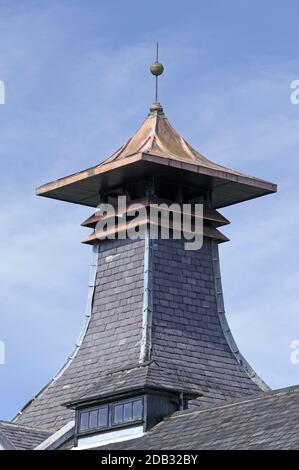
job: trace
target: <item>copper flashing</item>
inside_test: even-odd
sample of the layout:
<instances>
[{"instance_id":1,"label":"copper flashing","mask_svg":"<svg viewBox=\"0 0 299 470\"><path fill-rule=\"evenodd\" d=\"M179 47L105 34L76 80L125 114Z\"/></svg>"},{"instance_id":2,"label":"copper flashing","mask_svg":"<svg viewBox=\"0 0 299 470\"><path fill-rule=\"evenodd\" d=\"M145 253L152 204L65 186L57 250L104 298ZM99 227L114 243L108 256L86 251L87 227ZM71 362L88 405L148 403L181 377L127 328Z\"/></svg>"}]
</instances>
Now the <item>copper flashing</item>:
<instances>
[{"instance_id":1,"label":"copper flashing","mask_svg":"<svg viewBox=\"0 0 299 470\"><path fill-rule=\"evenodd\" d=\"M219 165L209 160L194 149L174 130L162 111L152 107L148 116L135 134L118 150L100 164L41 186L36 190L36 194L52 198L94 207L99 204L99 192L108 191L129 181L139 180L151 176L167 177L173 180L204 191L212 189L212 204L214 208L222 207L271 193L276 192L277 188L275 184L236 171Z\"/></svg>"},{"instance_id":2,"label":"copper flashing","mask_svg":"<svg viewBox=\"0 0 299 470\"><path fill-rule=\"evenodd\" d=\"M124 212L120 213L116 210L111 213L107 213L102 215L98 215L95 213L91 216L81 223L81 226L92 228L94 228L99 221L109 217L119 216L125 214L129 217L132 212L133 217L135 215L135 211L144 207L148 208L151 207L155 208L155 205L159 205L164 204L163 211L176 212L173 208L167 206L170 206L173 204L178 204L174 201L153 197L145 197L130 201L126 206L126 210ZM203 219L213 223L215 227L229 224L231 222L217 211L206 207L203 207ZM199 216L195 215L193 217L197 218ZM183 207L180 203L180 206L183 210Z\"/></svg>"},{"instance_id":3,"label":"copper flashing","mask_svg":"<svg viewBox=\"0 0 299 470\"><path fill-rule=\"evenodd\" d=\"M149 225L159 227L163 227L167 229L168 225L161 222L157 223L150 221L149 217L145 217L141 220L133 220L125 223L121 223L110 229L105 230L101 231L100 230L94 231L83 240L82 243L92 245L96 243L101 240L109 238L126 238L127 230L131 230L144 227ZM221 242L229 241L229 239L218 230L213 227L203 225L203 232L195 232L198 234L203 234L204 237L206 237L218 240L219 244ZM175 232L181 234L182 230L181 226L177 226L170 221L169 226L170 232ZM195 234L194 229L188 233Z\"/></svg>"}]
</instances>

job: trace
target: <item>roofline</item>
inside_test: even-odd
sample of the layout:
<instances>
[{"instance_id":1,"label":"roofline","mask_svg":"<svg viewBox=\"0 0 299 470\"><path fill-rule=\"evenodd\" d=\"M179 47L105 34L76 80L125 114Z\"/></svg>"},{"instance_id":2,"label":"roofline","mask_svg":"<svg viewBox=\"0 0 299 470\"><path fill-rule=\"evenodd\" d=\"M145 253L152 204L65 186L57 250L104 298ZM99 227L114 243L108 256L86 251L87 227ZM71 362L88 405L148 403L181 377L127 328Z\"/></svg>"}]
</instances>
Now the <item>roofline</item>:
<instances>
[{"instance_id":1,"label":"roofline","mask_svg":"<svg viewBox=\"0 0 299 470\"><path fill-rule=\"evenodd\" d=\"M135 392L144 392L144 393L153 391L156 392L166 392L172 395L176 395L182 393L189 397L193 399L203 395L203 392L193 392L189 390L180 389L173 389L168 387L149 385L145 384L134 387L128 387L118 391L112 392L114 393L109 392L102 394L95 395L85 398L83 397L63 403L62 405L68 408L75 409L85 405L92 404L95 402L103 401L108 398L114 399L123 395L127 395L128 393L135 394Z\"/></svg>"},{"instance_id":2,"label":"roofline","mask_svg":"<svg viewBox=\"0 0 299 470\"><path fill-rule=\"evenodd\" d=\"M216 303L219 321L224 335L232 353L241 367L242 367L251 380L262 390L266 392L272 389L263 381L251 366L242 354L239 349L234 338L229 326L226 316L225 310L221 276L220 261L218 243L212 240L212 260L214 281L215 285L216 297Z\"/></svg>"},{"instance_id":3,"label":"roofline","mask_svg":"<svg viewBox=\"0 0 299 470\"><path fill-rule=\"evenodd\" d=\"M260 393L248 395L247 397L237 398L228 402L214 406L210 406L203 409L196 410L186 410L175 414L164 419L167 420L174 419L178 419L186 416L199 414L220 409L222 409L240 405L244 403L248 403L265 399L268 399L276 395L281 395L290 393L299 392L299 385L291 386L274 390L270 390L265 392L261 391Z\"/></svg>"},{"instance_id":4,"label":"roofline","mask_svg":"<svg viewBox=\"0 0 299 470\"><path fill-rule=\"evenodd\" d=\"M74 435L75 431L75 422L76 421L72 420L66 424L61 428L57 431L52 434L32 450L54 450L58 448L59 446L63 444Z\"/></svg>"},{"instance_id":5,"label":"roofline","mask_svg":"<svg viewBox=\"0 0 299 470\"><path fill-rule=\"evenodd\" d=\"M277 192L277 185L270 182L243 174L236 174L229 169L223 167L223 171L218 169L208 168L202 165L184 162L166 157L162 157L152 154L142 153L138 153L127 157L122 160L118 160L107 163L104 162L84 170L42 185L36 188L36 195L42 196L46 196L48 192L78 182L83 181L91 177L106 173L117 168L123 167L142 160L166 166L193 172L212 177L220 178L220 179L262 189L271 192Z\"/></svg>"},{"instance_id":6,"label":"roofline","mask_svg":"<svg viewBox=\"0 0 299 470\"><path fill-rule=\"evenodd\" d=\"M178 160L174 160L170 158L162 157L150 154L142 153L142 160L160 164L197 173L230 181L243 184L248 185L273 192L277 192L277 185L268 181L251 176L240 173L236 174L234 171L229 169L230 168L220 167L224 170L220 170L206 167L203 165L183 162ZM255 181L258 184L254 184Z\"/></svg>"},{"instance_id":7,"label":"roofline","mask_svg":"<svg viewBox=\"0 0 299 470\"><path fill-rule=\"evenodd\" d=\"M47 192L56 189L60 188L79 181L82 181L93 176L96 176L100 174L105 173L114 169L134 163L141 160L142 154L135 154L130 156L123 160L117 161L113 161L109 163L105 163L103 162L99 164L82 171L77 172L73 174L63 177L51 182L47 183L36 188L36 195L43 195Z\"/></svg>"},{"instance_id":8,"label":"roofline","mask_svg":"<svg viewBox=\"0 0 299 470\"><path fill-rule=\"evenodd\" d=\"M18 449L13 443L5 434L5 427L10 430L22 431L26 431L29 433L44 433L49 435L49 433L46 429L40 428L24 425L20 425L16 423L10 422L11 421L0 420L0 446L2 445L5 451L6 450L16 450Z\"/></svg>"},{"instance_id":9,"label":"roofline","mask_svg":"<svg viewBox=\"0 0 299 470\"><path fill-rule=\"evenodd\" d=\"M91 263L90 268L90 273L89 280L90 278L89 291L87 297L87 304L85 316L86 318L83 326L78 338L72 351L70 355L68 355L67 360L50 381L31 399L23 406L13 418L11 424L18 425L17 420L31 403L35 401L37 397L38 397L48 389L54 381L55 381L59 378L70 365L76 356L80 348L86 334L90 322L92 310L93 298L96 280L96 276L98 264L98 260L99 252L100 247L98 243L93 246L93 251Z\"/></svg>"},{"instance_id":10,"label":"roofline","mask_svg":"<svg viewBox=\"0 0 299 470\"><path fill-rule=\"evenodd\" d=\"M11 441L5 436L1 430L0 431L0 445L2 445L4 450L15 450L17 449Z\"/></svg>"},{"instance_id":11,"label":"roofline","mask_svg":"<svg viewBox=\"0 0 299 470\"><path fill-rule=\"evenodd\" d=\"M37 432L49 432L47 429L39 427L33 426L29 426L25 424L19 424L12 421L0 420L0 432L1 430L1 424L11 426L19 429Z\"/></svg>"}]
</instances>

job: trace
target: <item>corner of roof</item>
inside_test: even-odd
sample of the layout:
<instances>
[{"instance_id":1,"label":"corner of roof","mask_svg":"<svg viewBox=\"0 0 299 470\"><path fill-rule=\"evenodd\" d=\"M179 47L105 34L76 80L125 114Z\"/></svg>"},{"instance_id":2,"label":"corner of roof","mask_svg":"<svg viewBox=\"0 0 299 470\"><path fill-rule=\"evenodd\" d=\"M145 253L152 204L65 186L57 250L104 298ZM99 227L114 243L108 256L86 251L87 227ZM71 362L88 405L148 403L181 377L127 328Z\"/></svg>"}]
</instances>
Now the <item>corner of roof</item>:
<instances>
[{"instance_id":1,"label":"corner of roof","mask_svg":"<svg viewBox=\"0 0 299 470\"><path fill-rule=\"evenodd\" d=\"M4 450L16 450L16 448L14 445L4 433L3 433L0 428L0 451L2 446Z\"/></svg>"}]
</instances>

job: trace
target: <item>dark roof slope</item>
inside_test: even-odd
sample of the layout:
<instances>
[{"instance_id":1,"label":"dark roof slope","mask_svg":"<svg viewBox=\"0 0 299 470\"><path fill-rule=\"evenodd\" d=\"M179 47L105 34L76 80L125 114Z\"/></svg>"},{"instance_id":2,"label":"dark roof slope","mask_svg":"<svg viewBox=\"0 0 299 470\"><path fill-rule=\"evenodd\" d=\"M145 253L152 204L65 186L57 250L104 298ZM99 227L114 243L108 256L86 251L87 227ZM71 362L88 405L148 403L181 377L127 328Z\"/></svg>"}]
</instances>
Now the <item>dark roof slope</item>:
<instances>
[{"instance_id":1,"label":"dark roof slope","mask_svg":"<svg viewBox=\"0 0 299 470\"><path fill-rule=\"evenodd\" d=\"M4 421L0 421L0 444L2 444L5 449L10 450L16 449L17 450L28 450L33 449L46 439L49 437L50 433L44 430L29 427L25 426L21 426L16 424Z\"/></svg>"},{"instance_id":2,"label":"dark roof slope","mask_svg":"<svg viewBox=\"0 0 299 470\"><path fill-rule=\"evenodd\" d=\"M139 342L142 334L142 312L144 240L137 240L132 243L130 240L109 240L101 247L96 275L96 285L94 293L94 300L89 324L77 353L64 369L62 373L58 373L55 378L38 396L25 406L14 421L23 425L41 426L54 432L74 418L74 412L63 407L63 403L84 394L92 384L100 380L102 375L106 375L115 369L125 369L137 364L140 352ZM122 265L126 275L122 275ZM114 261L107 261L111 256Z\"/></svg>"},{"instance_id":3,"label":"dark roof slope","mask_svg":"<svg viewBox=\"0 0 299 470\"><path fill-rule=\"evenodd\" d=\"M125 392L136 392L137 390L152 389L166 390L170 392L183 392L194 398L203 395L199 386L194 385L187 383L180 379L179 375L176 377L168 371L168 369L153 362L147 365L140 365L126 370L113 372L102 376L99 381L91 386L86 393L76 397L70 401L64 404L71 407L78 404L87 403L95 400L111 398L115 395Z\"/></svg>"},{"instance_id":4,"label":"dark roof slope","mask_svg":"<svg viewBox=\"0 0 299 470\"><path fill-rule=\"evenodd\" d=\"M141 438L109 445L104 448L108 449L120 449L124 450L139 449L154 450L165 449L195 450L208 449L222 450L237 449L299 449L299 386L259 394L251 397L232 401L227 404L197 411L190 410L177 413L162 422Z\"/></svg>"},{"instance_id":5,"label":"dark roof slope","mask_svg":"<svg viewBox=\"0 0 299 470\"><path fill-rule=\"evenodd\" d=\"M153 268L152 282L153 304L153 314L151 341L153 362L149 368L141 367L139 361L141 348L144 281L144 240L122 240L108 240L102 243L98 258L98 263L90 322L77 353L69 364L38 396L22 409L15 422L24 425L41 427L54 431L73 419L74 413L61 405L93 393L100 395L114 393L133 386L158 386L201 394L200 400L195 402L195 406L229 400L249 394L259 393L260 388L247 373L235 353L235 347L228 343L226 336L228 328L220 322L215 277L217 273L213 270L214 251L210 240L206 239L200 251L184 251L183 240L156 240L152 256Z\"/></svg>"}]
</instances>

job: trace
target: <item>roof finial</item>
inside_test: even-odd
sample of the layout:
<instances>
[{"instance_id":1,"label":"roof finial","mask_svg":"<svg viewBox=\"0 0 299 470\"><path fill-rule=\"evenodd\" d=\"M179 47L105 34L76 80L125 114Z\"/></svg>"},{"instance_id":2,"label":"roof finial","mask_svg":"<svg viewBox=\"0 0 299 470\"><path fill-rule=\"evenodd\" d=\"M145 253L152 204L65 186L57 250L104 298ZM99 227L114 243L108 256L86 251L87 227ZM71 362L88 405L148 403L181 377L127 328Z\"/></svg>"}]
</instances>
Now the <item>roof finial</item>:
<instances>
[{"instance_id":1,"label":"roof finial","mask_svg":"<svg viewBox=\"0 0 299 470\"><path fill-rule=\"evenodd\" d=\"M159 59L159 44L157 41L156 46L156 61L150 66L150 70L152 74L156 77L155 98L155 101L157 104L158 100L158 76L162 74L164 70L164 69L163 65L159 62L158 57Z\"/></svg>"}]
</instances>

